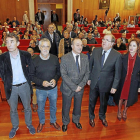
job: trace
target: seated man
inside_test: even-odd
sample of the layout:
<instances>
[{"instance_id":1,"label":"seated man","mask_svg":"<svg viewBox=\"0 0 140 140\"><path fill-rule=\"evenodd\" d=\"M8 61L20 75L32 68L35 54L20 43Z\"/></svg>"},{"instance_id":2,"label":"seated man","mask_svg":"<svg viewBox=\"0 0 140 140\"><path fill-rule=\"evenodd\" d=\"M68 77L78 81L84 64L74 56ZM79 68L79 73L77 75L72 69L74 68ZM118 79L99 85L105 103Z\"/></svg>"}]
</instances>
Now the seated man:
<instances>
[{"instance_id":1,"label":"seated man","mask_svg":"<svg viewBox=\"0 0 140 140\"><path fill-rule=\"evenodd\" d=\"M92 38L92 34L90 33L88 33L87 40L87 44L98 44L95 38Z\"/></svg>"},{"instance_id":2,"label":"seated man","mask_svg":"<svg viewBox=\"0 0 140 140\"><path fill-rule=\"evenodd\" d=\"M111 26L110 25L107 27L108 28L103 30L103 34L111 34Z\"/></svg>"},{"instance_id":3,"label":"seated man","mask_svg":"<svg viewBox=\"0 0 140 140\"><path fill-rule=\"evenodd\" d=\"M12 22L12 24L11 28L16 28L17 27L16 22Z\"/></svg>"},{"instance_id":4,"label":"seated man","mask_svg":"<svg viewBox=\"0 0 140 140\"><path fill-rule=\"evenodd\" d=\"M126 46L123 42L122 44L122 40L119 38L118 40L117 38L117 43L112 47L116 50L126 50Z\"/></svg>"},{"instance_id":5,"label":"seated man","mask_svg":"<svg viewBox=\"0 0 140 140\"><path fill-rule=\"evenodd\" d=\"M83 49L82 51L86 51L90 52L90 49L88 45L87 44L87 40L86 39L82 39Z\"/></svg>"},{"instance_id":6,"label":"seated man","mask_svg":"<svg viewBox=\"0 0 140 140\"><path fill-rule=\"evenodd\" d=\"M126 26L123 26L123 29L119 32L122 33L129 33L129 31L128 31Z\"/></svg>"},{"instance_id":7,"label":"seated man","mask_svg":"<svg viewBox=\"0 0 140 140\"><path fill-rule=\"evenodd\" d=\"M100 32L99 34L98 29L95 29L93 35L92 34L93 38L100 38Z\"/></svg>"},{"instance_id":8,"label":"seated man","mask_svg":"<svg viewBox=\"0 0 140 140\"><path fill-rule=\"evenodd\" d=\"M16 18L15 16L12 22L12 23L15 22L17 24L15 25L20 25L18 20Z\"/></svg>"},{"instance_id":9,"label":"seated man","mask_svg":"<svg viewBox=\"0 0 140 140\"><path fill-rule=\"evenodd\" d=\"M128 39L126 37L126 33L122 33L122 37L120 39L123 41L121 42L125 44L128 43Z\"/></svg>"},{"instance_id":10,"label":"seated man","mask_svg":"<svg viewBox=\"0 0 140 140\"><path fill-rule=\"evenodd\" d=\"M134 21L131 21L130 25L129 23L127 27L130 27L135 28L135 26Z\"/></svg>"},{"instance_id":11,"label":"seated man","mask_svg":"<svg viewBox=\"0 0 140 140\"><path fill-rule=\"evenodd\" d=\"M40 51L37 45L36 46L36 42L33 40L31 40L29 45L32 49L33 47L34 52L36 53L40 53Z\"/></svg>"},{"instance_id":12,"label":"seated man","mask_svg":"<svg viewBox=\"0 0 140 140\"><path fill-rule=\"evenodd\" d=\"M47 97L49 98L50 108L50 125L51 125L58 130L60 130L61 129L59 125L57 124L56 119L56 113L57 107L56 109L57 97L57 82L59 79L61 74L60 73L60 65L57 56L54 55L49 53L51 47L51 43L50 42L47 38L44 38L40 40L39 44L39 48L41 52L40 55L33 59L33 63L31 65L31 69L32 83L33 81L36 85L36 92L37 98L38 108L39 124L37 128L37 131L38 133L42 131L43 127L45 124L45 112L44 110Z\"/></svg>"},{"instance_id":13,"label":"seated man","mask_svg":"<svg viewBox=\"0 0 140 140\"><path fill-rule=\"evenodd\" d=\"M78 34L78 38L82 40L84 37L84 33L81 32Z\"/></svg>"}]
</instances>

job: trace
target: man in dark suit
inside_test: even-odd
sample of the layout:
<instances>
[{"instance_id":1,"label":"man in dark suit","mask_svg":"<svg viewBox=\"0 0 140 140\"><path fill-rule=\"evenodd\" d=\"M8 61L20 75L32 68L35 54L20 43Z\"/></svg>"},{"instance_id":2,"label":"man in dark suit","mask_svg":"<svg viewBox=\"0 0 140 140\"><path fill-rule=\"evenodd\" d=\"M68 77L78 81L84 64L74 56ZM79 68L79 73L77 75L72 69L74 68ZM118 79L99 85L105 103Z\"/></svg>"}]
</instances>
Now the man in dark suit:
<instances>
[{"instance_id":1,"label":"man in dark suit","mask_svg":"<svg viewBox=\"0 0 140 140\"><path fill-rule=\"evenodd\" d=\"M31 61L31 55L27 52L19 50L18 50L17 46L19 45L19 40L18 36L13 33L9 33L6 37L6 44L7 48L9 51L0 55L0 76L4 82L5 91L7 100L10 107L10 116L12 124L12 128L13 127L9 134L9 138L13 138L16 134L16 132L19 128L19 120L17 110L18 100L18 96L20 96L22 102L24 107L25 117L25 122L29 131L31 134L35 134L35 129L32 125L32 114L30 104L31 100L32 86L31 87L30 72L29 72Z\"/></svg>"},{"instance_id":2,"label":"man in dark suit","mask_svg":"<svg viewBox=\"0 0 140 140\"><path fill-rule=\"evenodd\" d=\"M120 39L123 41L121 42L125 44L128 43L128 39L126 37L126 33L122 33L122 37Z\"/></svg>"},{"instance_id":3,"label":"man in dark suit","mask_svg":"<svg viewBox=\"0 0 140 140\"><path fill-rule=\"evenodd\" d=\"M63 124L62 129L63 132L67 131L67 125L69 124L70 120L69 114L71 103L72 98L74 97L74 106L72 118L73 123L75 123L75 124L78 129L82 129L82 125L79 122L81 114L81 106L84 88L89 77L89 66L88 57L85 55L81 53L83 48L82 42L80 39L76 38L72 41L72 43L71 48L72 46L72 52L70 52L63 56L61 59L60 69L62 78L62 83L60 89L62 93L62 103L63 101L62 110L62 120Z\"/></svg>"},{"instance_id":4,"label":"man in dark suit","mask_svg":"<svg viewBox=\"0 0 140 140\"><path fill-rule=\"evenodd\" d=\"M74 22L80 21L80 9L77 9L75 14L74 12Z\"/></svg>"},{"instance_id":5,"label":"man in dark suit","mask_svg":"<svg viewBox=\"0 0 140 140\"><path fill-rule=\"evenodd\" d=\"M125 33L125 34L130 32L127 30L127 26L125 25L124 25L122 31L121 29L120 33Z\"/></svg>"},{"instance_id":6,"label":"man in dark suit","mask_svg":"<svg viewBox=\"0 0 140 140\"><path fill-rule=\"evenodd\" d=\"M51 46L50 53L57 56L58 54L58 50L60 39L60 38L58 34L54 32L54 24L52 23L48 25L48 29L41 37L41 39L44 38L50 39L48 40L51 42Z\"/></svg>"},{"instance_id":7,"label":"man in dark suit","mask_svg":"<svg viewBox=\"0 0 140 140\"><path fill-rule=\"evenodd\" d=\"M117 13L115 19L114 17L114 21L113 21L115 25L116 21L122 22L121 21L121 16L120 18L119 13Z\"/></svg>"},{"instance_id":8,"label":"man in dark suit","mask_svg":"<svg viewBox=\"0 0 140 140\"><path fill-rule=\"evenodd\" d=\"M57 15L55 10L53 10L53 12L51 16L51 22L55 24L57 27L57 22L59 22L58 15Z\"/></svg>"},{"instance_id":9,"label":"man in dark suit","mask_svg":"<svg viewBox=\"0 0 140 140\"><path fill-rule=\"evenodd\" d=\"M92 55L90 61L90 74L88 84L89 85L90 85L89 105L89 122L92 127L96 126L94 120L95 116L94 112L96 103L98 96L100 96L100 101L99 118L102 122L103 125L107 127L108 125L106 118L107 103L109 94L109 92L113 94L116 92L120 79L121 75L120 71L121 67L121 54L113 49L112 48L113 45L115 41L115 37L111 34L109 35L105 35L103 39L102 40L102 47L100 48L95 48L92 53Z\"/></svg>"},{"instance_id":10,"label":"man in dark suit","mask_svg":"<svg viewBox=\"0 0 140 140\"><path fill-rule=\"evenodd\" d=\"M39 22L40 25L43 25L44 24L44 20L45 18L44 13L41 12L39 8L38 11L35 16L35 20Z\"/></svg>"}]
</instances>

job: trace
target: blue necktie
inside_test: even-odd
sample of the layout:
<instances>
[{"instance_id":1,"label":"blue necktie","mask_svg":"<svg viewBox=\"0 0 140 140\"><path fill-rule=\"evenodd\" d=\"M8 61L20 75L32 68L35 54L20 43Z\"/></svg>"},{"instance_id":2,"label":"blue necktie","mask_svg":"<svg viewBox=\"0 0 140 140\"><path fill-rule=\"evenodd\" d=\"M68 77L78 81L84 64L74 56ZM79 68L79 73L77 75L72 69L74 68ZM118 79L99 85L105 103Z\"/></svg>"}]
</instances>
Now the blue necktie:
<instances>
[{"instance_id":1,"label":"blue necktie","mask_svg":"<svg viewBox=\"0 0 140 140\"><path fill-rule=\"evenodd\" d=\"M80 69L78 60L79 56L80 55L76 55L76 64L78 72L79 73L80 73Z\"/></svg>"},{"instance_id":2,"label":"blue necktie","mask_svg":"<svg viewBox=\"0 0 140 140\"><path fill-rule=\"evenodd\" d=\"M104 51L104 52L101 59L101 69L103 67L105 56L106 51Z\"/></svg>"}]
</instances>

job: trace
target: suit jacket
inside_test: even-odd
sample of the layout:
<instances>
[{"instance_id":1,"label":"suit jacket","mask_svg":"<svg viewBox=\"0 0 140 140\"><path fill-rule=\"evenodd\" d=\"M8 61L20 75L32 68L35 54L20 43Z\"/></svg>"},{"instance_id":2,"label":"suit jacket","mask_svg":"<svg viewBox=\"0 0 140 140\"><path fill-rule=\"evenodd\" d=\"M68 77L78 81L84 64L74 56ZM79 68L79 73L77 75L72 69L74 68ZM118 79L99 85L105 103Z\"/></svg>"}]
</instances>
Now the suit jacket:
<instances>
[{"instance_id":1,"label":"suit jacket","mask_svg":"<svg viewBox=\"0 0 140 140\"><path fill-rule=\"evenodd\" d=\"M59 22L58 15L56 13L56 21ZM51 22L55 22L53 20L53 13L51 16Z\"/></svg>"},{"instance_id":2,"label":"suit jacket","mask_svg":"<svg viewBox=\"0 0 140 140\"><path fill-rule=\"evenodd\" d=\"M126 38L125 37L125 42L128 43L128 39ZM121 37L122 42L123 40L123 38Z\"/></svg>"},{"instance_id":3,"label":"suit jacket","mask_svg":"<svg viewBox=\"0 0 140 140\"><path fill-rule=\"evenodd\" d=\"M44 23L44 21L45 17L43 13L41 11L41 17L43 25ZM39 21L38 11L35 16L35 21Z\"/></svg>"},{"instance_id":4,"label":"suit jacket","mask_svg":"<svg viewBox=\"0 0 140 140\"><path fill-rule=\"evenodd\" d=\"M79 13L77 18L77 13L74 13L74 22L80 21L80 15Z\"/></svg>"},{"instance_id":5,"label":"suit jacket","mask_svg":"<svg viewBox=\"0 0 140 140\"><path fill-rule=\"evenodd\" d=\"M127 107L132 106L136 101L137 103L138 97L138 88L140 88L140 57L138 56L137 55L135 62L133 70L131 77L131 81L129 93L127 104ZM125 80L125 78L127 73L128 61L128 53L124 55L122 55L122 70L120 71L121 75L121 79L119 85L119 87L116 93L115 94L114 99L117 104L119 103L119 101L121 93Z\"/></svg>"},{"instance_id":6,"label":"suit jacket","mask_svg":"<svg viewBox=\"0 0 140 140\"><path fill-rule=\"evenodd\" d=\"M70 52L68 53L61 58L60 70L62 79L62 81L60 89L62 93L68 96L69 96L76 90L78 86L82 87L82 90L77 94L82 94L84 90L84 86L85 86L87 81L89 77L89 66L88 57L84 54L81 53L80 56L80 64L81 68L80 73L79 75L76 65L76 63L73 56L72 52Z\"/></svg>"},{"instance_id":7,"label":"suit jacket","mask_svg":"<svg viewBox=\"0 0 140 140\"><path fill-rule=\"evenodd\" d=\"M9 52L5 52L7 53L2 53L4 54L0 55L0 76L2 79L4 83L5 93L6 93L6 97L7 101L9 99L11 95L12 85L13 76L11 63L10 59L10 55ZM30 86L31 92L32 94L32 89L29 70L31 62L31 55L27 52L19 50L21 61L21 63L23 70L24 75L27 81Z\"/></svg>"},{"instance_id":8,"label":"suit jacket","mask_svg":"<svg viewBox=\"0 0 140 140\"><path fill-rule=\"evenodd\" d=\"M90 75L89 80L91 80L91 83L90 88L93 89L94 89L98 81L99 85L99 91L102 92L110 92L111 88L117 89L121 76L120 69L121 71L121 54L115 50L113 48L110 52L107 59L106 60L104 65L102 69L101 66L101 64L102 48L95 48L92 53L92 55L90 59Z\"/></svg>"}]
</instances>

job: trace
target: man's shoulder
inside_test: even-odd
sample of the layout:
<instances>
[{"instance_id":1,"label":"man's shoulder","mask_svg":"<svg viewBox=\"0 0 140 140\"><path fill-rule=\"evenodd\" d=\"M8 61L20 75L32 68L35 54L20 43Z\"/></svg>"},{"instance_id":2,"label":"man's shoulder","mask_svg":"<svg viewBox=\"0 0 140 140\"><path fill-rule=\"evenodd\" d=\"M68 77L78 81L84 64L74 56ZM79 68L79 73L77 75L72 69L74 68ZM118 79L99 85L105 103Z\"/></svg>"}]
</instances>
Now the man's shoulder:
<instances>
[{"instance_id":1,"label":"man's shoulder","mask_svg":"<svg viewBox=\"0 0 140 140\"><path fill-rule=\"evenodd\" d=\"M3 61L9 53L10 52L4 52L4 53L0 55L0 60Z\"/></svg>"},{"instance_id":2,"label":"man's shoulder","mask_svg":"<svg viewBox=\"0 0 140 140\"><path fill-rule=\"evenodd\" d=\"M60 59L65 60L69 59L67 60L69 60L70 56L71 58L72 52L70 52L68 53L61 57L63 58Z\"/></svg>"},{"instance_id":3,"label":"man's shoulder","mask_svg":"<svg viewBox=\"0 0 140 140\"><path fill-rule=\"evenodd\" d=\"M115 58L116 55L117 57L121 56L121 53L116 50L112 48L112 52Z\"/></svg>"}]
</instances>

